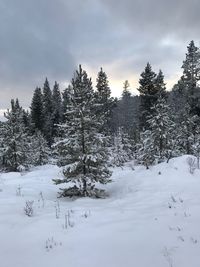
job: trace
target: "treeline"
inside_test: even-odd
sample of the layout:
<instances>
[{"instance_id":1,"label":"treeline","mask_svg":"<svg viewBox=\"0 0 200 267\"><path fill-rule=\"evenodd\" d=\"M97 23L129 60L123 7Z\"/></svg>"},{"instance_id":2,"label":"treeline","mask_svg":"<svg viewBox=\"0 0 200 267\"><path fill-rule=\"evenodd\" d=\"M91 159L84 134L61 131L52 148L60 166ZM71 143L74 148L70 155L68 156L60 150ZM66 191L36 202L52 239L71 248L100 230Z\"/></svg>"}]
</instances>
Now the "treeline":
<instances>
[{"instance_id":1,"label":"treeline","mask_svg":"<svg viewBox=\"0 0 200 267\"><path fill-rule=\"evenodd\" d=\"M134 159L139 164L144 164L148 169L150 165L184 154L192 154L199 157L200 149L199 141L200 137L200 88L198 83L200 79L200 49L191 41L187 48L186 57L182 64L183 73L178 82L171 91L166 91L164 76L161 70L156 74L148 62L139 80L138 96L132 96L128 81L125 81L121 98L116 100L112 96L107 76L101 67L97 77L97 81L94 89L91 80L80 65L69 85L61 94L57 81L51 89L47 78L42 88L36 88L33 94L30 111L25 111L20 105L18 100L12 100L10 109L5 114L7 121L0 124L0 141L1 169L17 171L33 165L41 165L50 161L55 162L61 166L68 166L65 174L67 181L76 181L77 176L81 174L88 179L79 179L80 186L76 184L71 191L63 192L63 195L70 195L82 188L82 195L86 193L86 187L92 187L95 180L104 183L109 180L110 173L106 167L113 165L121 166L127 161Z\"/></svg>"}]
</instances>

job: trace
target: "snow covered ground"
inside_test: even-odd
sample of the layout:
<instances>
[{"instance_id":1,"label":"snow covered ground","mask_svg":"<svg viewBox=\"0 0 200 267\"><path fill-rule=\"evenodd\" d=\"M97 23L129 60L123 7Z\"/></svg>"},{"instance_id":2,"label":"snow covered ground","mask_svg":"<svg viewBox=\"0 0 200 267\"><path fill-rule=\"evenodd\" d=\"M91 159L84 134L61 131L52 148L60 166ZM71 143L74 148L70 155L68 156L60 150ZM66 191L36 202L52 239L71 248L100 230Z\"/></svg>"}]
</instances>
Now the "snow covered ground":
<instances>
[{"instance_id":1,"label":"snow covered ground","mask_svg":"<svg viewBox=\"0 0 200 267\"><path fill-rule=\"evenodd\" d=\"M102 200L85 198L76 200L62 199L56 200L58 187L52 183L52 179L59 176L59 167L48 165L40 167L22 175L18 173L1 173L0 178L0 267L54 267L58 266L75 267L156 267L200 267L200 170L195 170L194 174L190 174L187 162L188 155L171 160L168 164L163 163L153 167L149 170L139 166L132 170L128 164L124 169L118 168L114 169L113 178L113 183L105 186L111 197ZM34 216L29 218L24 212L25 202L33 200Z\"/></svg>"}]
</instances>

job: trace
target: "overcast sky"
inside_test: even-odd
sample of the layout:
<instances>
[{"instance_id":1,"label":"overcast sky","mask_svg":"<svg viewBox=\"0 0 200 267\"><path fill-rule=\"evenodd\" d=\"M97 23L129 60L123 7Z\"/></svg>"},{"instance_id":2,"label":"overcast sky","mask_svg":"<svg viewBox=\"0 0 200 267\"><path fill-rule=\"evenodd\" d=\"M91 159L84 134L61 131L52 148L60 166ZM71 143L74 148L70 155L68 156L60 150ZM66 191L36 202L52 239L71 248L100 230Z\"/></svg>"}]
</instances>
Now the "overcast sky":
<instances>
[{"instance_id":1,"label":"overcast sky","mask_svg":"<svg viewBox=\"0 0 200 267\"><path fill-rule=\"evenodd\" d=\"M97 73L102 65L109 78L112 91L114 96L120 95L124 80L129 79L133 92L136 90L139 77L148 60L156 72L161 68L165 75L168 88L177 80L181 73L181 67L188 43L193 39L199 46L200 28L200 0L194 0L92 0L0 0L0 109L8 108L11 98L19 97L22 106L29 106L32 93L36 86L42 86L46 76L52 85L56 79L63 89L65 84L69 82L77 65L81 63L95 82Z\"/></svg>"}]
</instances>

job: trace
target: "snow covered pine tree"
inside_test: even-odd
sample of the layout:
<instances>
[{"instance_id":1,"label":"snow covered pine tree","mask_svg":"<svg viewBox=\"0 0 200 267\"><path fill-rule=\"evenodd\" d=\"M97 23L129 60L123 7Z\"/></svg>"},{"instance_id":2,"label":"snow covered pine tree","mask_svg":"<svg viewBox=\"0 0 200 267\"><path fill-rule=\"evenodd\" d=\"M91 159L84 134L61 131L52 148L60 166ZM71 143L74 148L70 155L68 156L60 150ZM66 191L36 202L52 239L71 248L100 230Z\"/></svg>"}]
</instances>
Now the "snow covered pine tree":
<instances>
[{"instance_id":1,"label":"snow covered pine tree","mask_svg":"<svg viewBox=\"0 0 200 267\"><path fill-rule=\"evenodd\" d=\"M11 109L7 111L4 115L7 120L3 125L3 146L2 150L3 164L6 169L6 170L13 171L19 171L25 168L25 167L27 163L27 153L29 144L27 140L27 135L23 121L23 112L22 107L20 107L18 99L15 100L17 101L11 100Z\"/></svg>"},{"instance_id":2,"label":"snow covered pine tree","mask_svg":"<svg viewBox=\"0 0 200 267\"><path fill-rule=\"evenodd\" d=\"M73 187L61 189L60 197L71 197L78 196L83 197L87 196L92 197L101 197L105 196L105 191L95 187L96 182L103 184L110 182L111 173L107 167L107 163L108 155L106 147L103 145L105 136L100 131L103 122L103 118L100 119L100 115L97 116L94 108L95 102L91 79L89 79L86 72L82 70L82 66L78 66L80 70L76 71L74 79L72 79L72 91L66 115L66 123L60 126L61 128L65 130L65 137L56 144L65 148L66 158L67 165L63 169L64 179L54 179L55 184L70 183L74 183Z\"/></svg>"}]
</instances>

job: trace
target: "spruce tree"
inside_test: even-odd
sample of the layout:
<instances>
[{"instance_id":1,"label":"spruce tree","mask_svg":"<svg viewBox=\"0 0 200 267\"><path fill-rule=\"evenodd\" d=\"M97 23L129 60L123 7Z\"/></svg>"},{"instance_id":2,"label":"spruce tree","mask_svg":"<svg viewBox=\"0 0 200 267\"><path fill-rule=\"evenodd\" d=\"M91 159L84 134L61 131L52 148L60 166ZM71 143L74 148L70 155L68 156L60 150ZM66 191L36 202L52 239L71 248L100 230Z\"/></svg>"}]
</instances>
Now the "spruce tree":
<instances>
[{"instance_id":1,"label":"spruce tree","mask_svg":"<svg viewBox=\"0 0 200 267\"><path fill-rule=\"evenodd\" d=\"M10 171L19 171L27 167L27 160L28 156L27 152L29 149L29 144L27 140L27 136L25 127L23 121L23 111L19 104L18 100L14 101L15 100L11 100L11 109L7 111L4 115L7 120L3 125L3 150L2 148L3 163L5 168Z\"/></svg>"},{"instance_id":2,"label":"spruce tree","mask_svg":"<svg viewBox=\"0 0 200 267\"><path fill-rule=\"evenodd\" d=\"M53 107L52 94L47 77L46 79L43 88L43 116L44 120L43 131L45 137L47 141L49 146L51 146L53 141L53 117L52 115L53 111Z\"/></svg>"},{"instance_id":3,"label":"spruce tree","mask_svg":"<svg viewBox=\"0 0 200 267\"><path fill-rule=\"evenodd\" d=\"M43 98L41 90L39 87L37 87L34 92L32 100L30 109L31 111L31 120L34 129L42 131L43 129L44 120L43 103Z\"/></svg>"},{"instance_id":4,"label":"spruce tree","mask_svg":"<svg viewBox=\"0 0 200 267\"><path fill-rule=\"evenodd\" d=\"M175 119L176 124L180 119L181 115L182 114L184 109L188 102L187 97L186 89L184 83L182 79L181 79L173 86L172 91L169 92L168 102L172 111L176 116L175 117L176 121Z\"/></svg>"},{"instance_id":5,"label":"spruce tree","mask_svg":"<svg viewBox=\"0 0 200 267\"><path fill-rule=\"evenodd\" d=\"M4 126L5 122L1 122L0 120L0 169L3 168L4 162L4 152L3 154L4 150Z\"/></svg>"},{"instance_id":6,"label":"spruce tree","mask_svg":"<svg viewBox=\"0 0 200 267\"><path fill-rule=\"evenodd\" d=\"M134 111L133 98L131 95L130 89L129 88L130 86L127 80L124 83L124 85L121 99L120 104L120 114L121 126L123 127L123 131L125 131L129 134L134 126Z\"/></svg>"},{"instance_id":7,"label":"spruce tree","mask_svg":"<svg viewBox=\"0 0 200 267\"><path fill-rule=\"evenodd\" d=\"M57 125L62 122L63 118L62 101L61 95L59 87L59 85L56 81L53 88L52 97L52 107L53 111L52 115L53 125L53 135L54 137L58 135L58 127Z\"/></svg>"},{"instance_id":8,"label":"spruce tree","mask_svg":"<svg viewBox=\"0 0 200 267\"><path fill-rule=\"evenodd\" d=\"M154 156L159 162L169 158L171 154L172 142L171 138L173 137L173 134L175 127L173 120L170 113L170 109L165 99L160 96L157 101L157 102L152 108L152 114L149 118L148 121L148 125L150 125L150 135L151 141L153 145L154 151Z\"/></svg>"},{"instance_id":9,"label":"spruce tree","mask_svg":"<svg viewBox=\"0 0 200 267\"><path fill-rule=\"evenodd\" d=\"M47 142L40 131L36 131L31 137L29 137L30 142L29 161L30 164L35 166L47 164L49 162L49 158L51 154L51 152L48 146Z\"/></svg>"},{"instance_id":10,"label":"spruce tree","mask_svg":"<svg viewBox=\"0 0 200 267\"><path fill-rule=\"evenodd\" d=\"M198 81L200 80L200 52L198 48L198 47L195 46L194 41L191 41L188 47L187 48L186 58L183 62L182 69L183 67L183 74L182 78L185 83L185 84L187 87L187 89L192 91L196 89Z\"/></svg>"},{"instance_id":11,"label":"spruce tree","mask_svg":"<svg viewBox=\"0 0 200 267\"><path fill-rule=\"evenodd\" d=\"M156 154L154 145L153 141L151 137L151 131L149 130L145 130L140 133L140 143L138 143L137 156L137 162L140 164L144 165L146 168L147 169L154 163L156 158Z\"/></svg>"},{"instance_id":12,"label":"spruce tree","mask_svg":"<svg viewBox=\"0 0 200 267\"><path fill-rule=\"evenodd\" d=\"M24 125L27 130L27 132L31 133L31 126L32 128L31 118L30 114L28 110L24 110L24 108L22 111L23 115L22 113L22 118Z\"/></svg>"},{"instance_id":13,"label":"spruce tree","mask_svg":"<svg viewBox=\"0 0 200 267\"><path fill-rule=\"evenodd\" d=\"M110 179L111 174L107 167L107 161L108 157L106 148L104 146L104 135L98 131L103 123L103 112L102 114L102 118L94 112L94 104L95 106L94 95L91 79L89 79L86 72L79 65L79 69L76 73L74 79L72 79L72 91L66 115L66 123L60 126L65 130L65 137L57 143L59 145L65 148L66 165L63 172L65 178L53 180L56 184L67 183L74 183L74 186L62 190L59 196L93 196L98 197L101 195L102 191L96 188L96 183L106 184Z\"/></svg>"},{"instance_id":14,"label":"spruce tree","mask_svg":"<svg viewBox=\"0 0 200 267\"><path fill-rule=\"evenodd\" d=\"M172 157L180 155L179 152L179 148L181 137L180 133L178 129L178 124L175 124L175 115L167 103L166 99L160 96L157 101L155 105L151 108L152 112L147 121L148 125L149 125L149 129L144 131L140 133L140 141L138 145L138 162L145 165L147 168L154 163L161 162L165 160L168 162Z\"/></svg>"},{"instance_id":15,"label":"spruce tree","mask_svg":"<svg viewBox=\"0 0 200 267\"><path fill-rule=\"evenodd\" d=\"M191 41L188 47L187 48L186 58L183 62L182 69L183 67L183 74L182 79L187 92L188 102L190 106L190 112L191 114L200 116L200 103L199 105L200 97L200 90L198 84L199 79L200 81L200 52L198 47L196 47L194 41Z\"/></svg>"},{"instance_id":16,"label":"spruce tree","mask_svg":"<svg viewBox=\"0 0 200 267\"><path fill-rule=\"evenodd\" d=\"M140 86L138 89L138 90L140 94L140 125L141 129L148 129L147 121L149 116L150 116L152 111L151 110L152 107L156 102L158 95L158 89L155 84L155 80L156 76L155 72L153 72L150 63L147 63L144 72L141 73L141 77L139 81Z\"/></svg>"},{"instance_id":17,"label":"spruce tree","mask_svg":"<svg viewBox=\"0 0 200 267\"><path fill-rule=\"evenodd\" d=\"M117 133L114 134L114 138L113 147L111 148L110 159L111 166L115 166L120 167L124 165L124 163L130 161L134 156L134 151L133 153L134 147L132 143L131 144L130 138L126 132L124 131L122 127L118 129Z\"/></svg>"},{"instance_id":18,"label":"spruce tree","mask_svg":"<svg viewBox=\"0 0 200 267\"><path fill-rule=\"evenodd\" d=\"M179 132L179 140L178 147L179 153L180 155L185 154L192 154L193 152L193 145L195 144L198 133L198 129L199 119L197 115L192 115L190 112L190 106L191 105L187 104L184 109L181 115L181 117L178 124L176 126Z\"/></svg>"},{"instance_id":19,"label":"spruce tree","mask_svg":"<svg viewBox=\"0 0 200 267\"><path fill-rule=\"evenodd\" d=\"M69 84L67 88L66 88L62 94L63 101L62 105L63 109L63 119L65 122L65 114L68 108L68 106L70 103L70 99L72 91L72 86L70 85Z\"/></svg>"},{"instance_id":20,"label":"spruce tree","mask_svg":"<svg viewBox=\"0 0 200 267\"><path fill-rule=\"evenodd\" d=\"M196 134L194 142L192 146L192 153L197 159L197 168L200 169L200 127L199 122L197 126L196 124Z\"/></svg>"},{"instance_id":21,"label":"spruce tree","mask_svg":"<svg viewBox=\"0 0 200 267\"><path fill-rule=\"evenodd\" d=\"M106 73L104 72L102 68L101 68L98 74L97 79L97 83L96 87L97 89L95 93L96 104L96 113L98 117L98 114L104 114L105 120L101 130L104 132L105 132L108 134L110 131L111 125L111 121L112 111L115 105L115 101L114 100L111 96L111 91Z\"/></svg>"},{"instance_id":22,"label":"spruce tree","mask_svg":"<svg viewBox=\"0 0 200 267\"><path fill-rule=\"evenodd\" d=\"M166 84L164 82L164 76L162 70L159 70L159 71L156 77L155 78L155 86L157 93L157 97L166 98L167 96L166 88Z\"/></svg>"}]
</instances>

